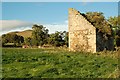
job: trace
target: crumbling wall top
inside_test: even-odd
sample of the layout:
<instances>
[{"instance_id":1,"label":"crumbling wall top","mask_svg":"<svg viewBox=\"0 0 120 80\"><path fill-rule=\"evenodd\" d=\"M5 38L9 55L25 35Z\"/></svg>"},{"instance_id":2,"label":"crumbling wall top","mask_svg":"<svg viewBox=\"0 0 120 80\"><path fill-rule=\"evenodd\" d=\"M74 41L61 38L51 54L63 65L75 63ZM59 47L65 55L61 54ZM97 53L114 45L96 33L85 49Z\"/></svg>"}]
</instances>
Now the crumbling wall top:
<instances>
[{"instance_id":1,"label":"crumbling wall top","mask_svg":"<svg viewBox=\"0 0 120 80\"><path fill-rule=\"evenodd\" d=\"M69 8L69 13L74 13L76 15L80 15L80 12L73 8Z\"/></svg>"}]
</instances>

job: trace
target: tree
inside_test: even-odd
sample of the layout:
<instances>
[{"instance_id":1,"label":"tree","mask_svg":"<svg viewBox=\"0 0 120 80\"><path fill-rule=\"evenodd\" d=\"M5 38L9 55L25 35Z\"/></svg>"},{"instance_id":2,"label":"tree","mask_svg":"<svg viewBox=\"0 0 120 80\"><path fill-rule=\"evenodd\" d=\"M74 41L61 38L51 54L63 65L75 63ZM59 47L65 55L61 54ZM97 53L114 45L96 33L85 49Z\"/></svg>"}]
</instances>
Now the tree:
<instances>
[{"instance_id":1,"label":"tree","mask_svg":"<svg viewBox=\"0 0 120 80\"><path fill-rule=\"evenodd\" d=\"M112 17L112 16L108 18L108 22L112 25L112 28L114 32L115 40L115 46L120 46L120 22L118 21L120 18L120 16L116 17L117 16Z\"/></svg>"},{"instance_id":2,"label":"tree","mask_svg":"<svg viewBox=\"0 0 120 80\"><path fill-rule=\"evenodd\" d=\"M18 45L16 44L20 45L22 45L20 44L24 42L24 38L23 37L18 35L14 33L9 33L7 34L3 34L2 37L2 43L3 47L6 43L14 43L14 45Z\"/></svg>"},{"instance_id":3,"label":"tree","mask_svg":"<svg viewBox=\"0 0 120 80\"><path fill-rule=\"evenodd\" d=\"M120 29L116 31L116 46L119 47L120 47Z\"/></svg>"},{"instance_id":4,"label":"tree","mask_svg":"<svg viewBox=\"0 0 120 80\"><path fill-rule=\"evenodd\" d=\"M54 46L60 46L60 42L59 42L61 39L60 35L59 37L59 32L56 32L52 34L51 33L48 39L48 44L50 44Z\"/></svg>"},{"instance_id":5,"label":"tree","mask_svg":"<svg viewBox=\"0 0 120 80\"><path fill-rule=\"evenodd\" d=\"M8 44L8 39L6 38L6 34L3 34L2 37L2 46L4 46L7 42Z\"/></svg>"},{"instance_id":6,"label":"tree","mask_svg":"<svg viewBox=\"0 0 120 80\"><path fill-rule=\"evenodd\" d=\"M57 47L65 45L68 45L68 35L66 34L69 34L65 31L61 32L56 31L55 33L49 35L48 42L48 44L52 45Z\"/></svg>"},{"instance_id":7,"label":"tree","mask_svg":"<svg viewBox=\"0 0 120 80\"><path fill-rule=\"evenodd\" d=\"M38 45L42 46L42 45L47 43L48 33L48 28L47 30L44 26L43 28L43 25L39 25L35 24L34 26L33 24L32 30L33 28L32 35L32 41L34 45L38 46Z\"/></svg>"},{"instance_id":8,"label":"tree","mask_svg":"<svg viewBox=\"0 0 120 80\"><path fill-rule=\"evenodd\" d=\"M82 16L85 16L88 21L94 26L97 28L98 32L101 32L107 35L112 35L112 31L111 26L107 21L104 16L102 12L88 12Z\"/></svg>"},{"instance_id":9,"label":"tree","mask_svg":"<svg viewBox=\"0 0 120 80\"><path fill-rule=\"evenodd\" d=\"M32 45L32 38L31 37L27 37L27 39L26 37L24 43L30 46Z\"/></svg>"},{"instance_id":10,"label":"tree","mask_svg":"<svg viewBox=\"0 0 120 80\"><path fill-rule=\"evenodd\" d=\"M24 37L19 35L17 35L16 43L17 41L18 45L22 45L23 42L24 44Z\"/></svg>"},{"instance_id":11,"label":"tree","mask_svg":"<svg viewBox=\"0 0 120 80\"><path fill-rule=\"evenodd\" d=\"M68 32L65 32L65 37L64 39L65 43L65 44L68 48L68 40L69 39L68 35L69 37Z\"/></svg>"},{"instance_id":12,"label":"tree","mask_svg":"<svg viewBox=\"0 0 120 80\"><path fill-rule=\"evenodd\" d=\"M115 17L110 16L112 17L109 17L107 21L112 25L112 28L114 32L114 36L116 36L116 32L118 29L118 17L114 16Z\"/></svg>"},{"instance_id":13,"label":"tree","mask_svg":"<svg viewBox=\"0 0 120 80\"><path fill-rule=\"evenodd\" d=\"M108 23L109 21L112 26L113 27L117 27L118 25L118 17L114 16L113 18L112 16L108 18Z\"/></svg>"}]
</instances>

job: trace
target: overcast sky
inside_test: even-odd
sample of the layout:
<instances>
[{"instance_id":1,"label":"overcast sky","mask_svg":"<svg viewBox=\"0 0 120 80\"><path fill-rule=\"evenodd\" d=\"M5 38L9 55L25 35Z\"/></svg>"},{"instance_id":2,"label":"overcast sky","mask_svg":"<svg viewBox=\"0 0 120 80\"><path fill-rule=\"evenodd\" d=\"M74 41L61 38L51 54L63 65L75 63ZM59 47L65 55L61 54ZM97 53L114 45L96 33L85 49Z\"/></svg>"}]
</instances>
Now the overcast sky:
<instances>
[{"instance_id":1,"label":"overcast sky","mask_svg":"<svg viewBox=\"0 0 120 80\"><path fill-rule=\"evenodd\" d=\"M78 10L82 13L85 13L90 11L95 12L103 12L106 18L110 17L111 16L117 16L118 14L118 3L116 2L3 2L2 5L2 20L0 20L0 23L2 23L2 32L0 32L0 34L1 34L13 31L19 31L29 29L31 29L32 25L35 24L41 24L47 28L48 28L50 33L52 33L56 31L68 31L68 8L74 8Z\"/></svg>"}]
</instances>

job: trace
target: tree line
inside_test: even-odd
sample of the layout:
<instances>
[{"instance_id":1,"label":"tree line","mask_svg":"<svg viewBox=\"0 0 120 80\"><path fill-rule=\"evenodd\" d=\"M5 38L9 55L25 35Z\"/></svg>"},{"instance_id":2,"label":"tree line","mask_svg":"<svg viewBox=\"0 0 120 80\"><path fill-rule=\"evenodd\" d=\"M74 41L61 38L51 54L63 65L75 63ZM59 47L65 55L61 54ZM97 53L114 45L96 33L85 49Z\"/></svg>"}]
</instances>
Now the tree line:
<instances>
[{"instance_id":1,"label":"tree line","mask_svg":"<svg viewBox=\"0 0 120 80\"><path fill-rule=\"evenodd\" d=\"M56 32L52 34L48 34L49 30L47 29L42 25L40 25L34 24L32 27L32 36L30 37L25 38L22 36L16 35L18 34L11 33L2 35L2 46L3 46L7 43L14 43L14 45L21 45L25 44L31 46L42 46L47 44L58 47L60 46L64 46L64 45L68 46L68 32L65 31L61 32L56 31ZM82 15L94 26L96 27L98 32L100 32L104 33L105 38L106 37L110 36L114 36L114 45L116 46L120 46L120 20L119 22L120 16L115 17L117 16L112 17L112 16L107 19L105 17L102 12L88 12L85 14L80 14Z\"/></svg>"},{"instance_id":2,"label":"tree line","mask_svg":"<svg viewBox=\"0 0 120 80\"><path fill-rule=\"evenodd\" d=\"M58 47L60 46L64 46L64 45L68 46L68 32L65 31L61 32L56 31L55 33L49 34L48 35L49 30L47 29L42 25L35 25L37 24L33 25L32 30L33 28L32 32L32 36L25 39L25 44L35 46L33 45L38 46L42 46L47 44Z\"/></svg>"},{"instance_id":3,"label":"tree line","mask_svg":"<svg viewBox=\"0 0 120 80\"><path fill-rule=\"evenodd\" d=\"M42 25L40 25L34 24L32 27L32 36L30 37L25 38L22 36L18 35L14 33L3 34L2 37L2 46L4 46L8 43L14 43L14 46L20 46L24 45L33 46L38 46L49 45L57 47L62 46L68 46L68 32L65 31L61 32L56 31L55 33L49 34L48 35L49 30L47 29Z\"/></svg>"}]
</instances>

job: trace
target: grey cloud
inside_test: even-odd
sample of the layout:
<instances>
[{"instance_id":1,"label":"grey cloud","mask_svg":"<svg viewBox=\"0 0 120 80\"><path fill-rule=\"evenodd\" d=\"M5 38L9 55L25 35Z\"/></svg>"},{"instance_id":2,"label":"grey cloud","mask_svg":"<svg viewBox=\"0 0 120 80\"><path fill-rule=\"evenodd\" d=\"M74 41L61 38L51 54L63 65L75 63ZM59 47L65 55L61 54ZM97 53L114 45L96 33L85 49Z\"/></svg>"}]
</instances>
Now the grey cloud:
<instances>
[{"instance_id":1,"label":"grey cloud","mask_svg":"<svg viewBox=\"0 0 120 80\"><path fill-rule=\"evenodd\" d=\"M1 27L3 32L4 31L9 31L15 29L17 29L30 26L30 27L34 24L32 23L18 20L0 20L0 23L2 23L2 27L1 26L0 29Z\"/></svg>"}]
</instances>

